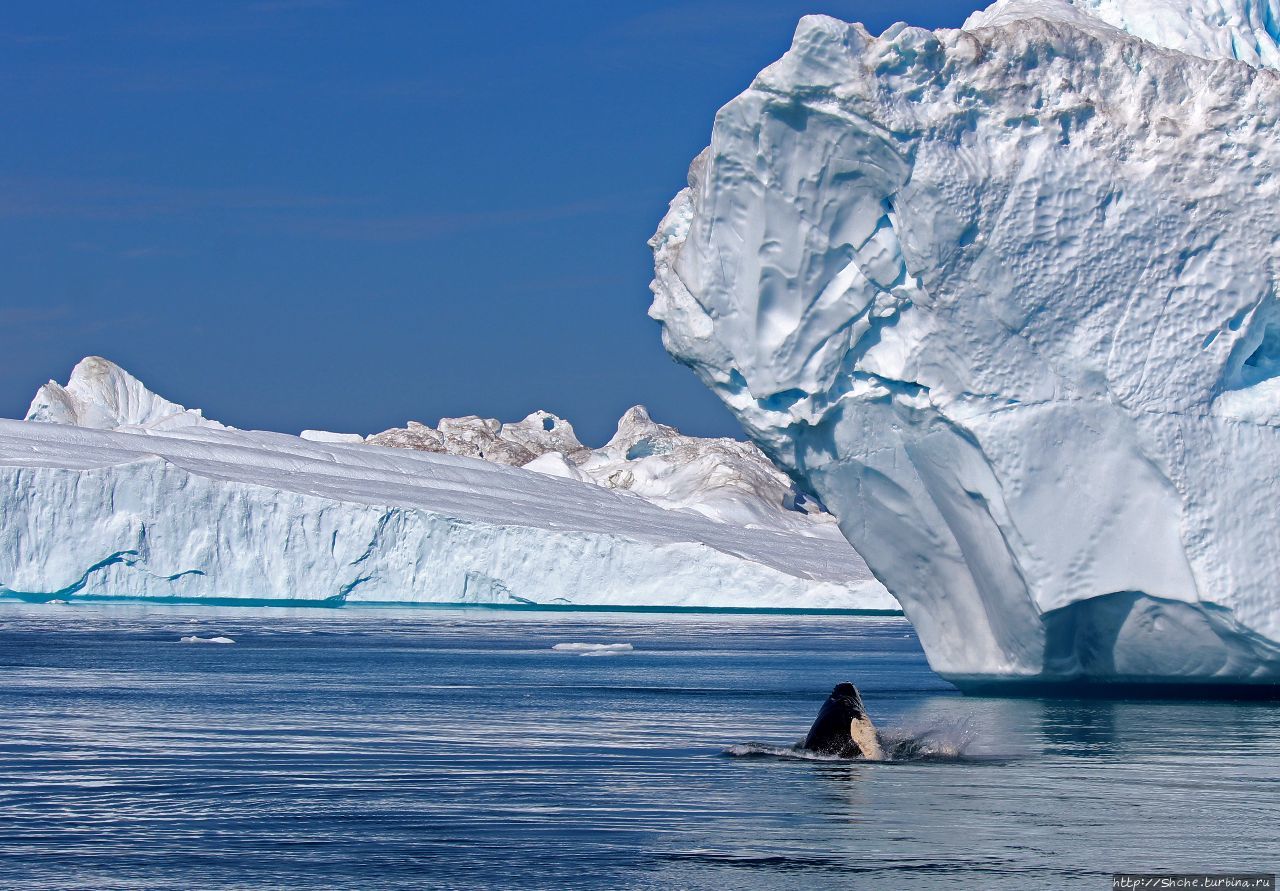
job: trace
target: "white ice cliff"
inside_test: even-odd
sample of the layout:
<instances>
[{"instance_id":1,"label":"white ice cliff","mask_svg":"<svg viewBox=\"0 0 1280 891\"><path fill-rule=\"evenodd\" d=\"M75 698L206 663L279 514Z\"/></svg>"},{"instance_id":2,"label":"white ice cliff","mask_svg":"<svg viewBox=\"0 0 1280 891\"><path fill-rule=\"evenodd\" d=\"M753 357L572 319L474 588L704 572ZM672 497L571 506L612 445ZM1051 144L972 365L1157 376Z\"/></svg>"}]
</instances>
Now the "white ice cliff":
<instances>
[{"instance_id":1,"label":"white ice cliff","mask_svg":"<svg viewBox=\"0 0 1280 891\"><path fill-rule=\"evenodd\" d=\"M653 317L663 323L664 344L722 398L767 453L820 496L839 518L842 530L906 610L936 671L967 688L1012 682L1275 683L1280 680L1280 229L1280 74L1275 69L1275 3L1230 1L1006 0L971 18L965 29L932 32L897 24L880 36L824 16L802 19L790 51L717 114L711 141L656 233Z\"/></svg>"},{"instance_id":2,"label":"white ice cliff","mask_svg":"<svg viewBox=\"0 0 1280 891\"><path fill-rule=\"evenodd\" d=\"M330 603L393 602L895 609L896 605L846 542L714 521L692 510L666 510L636 495L471 458L226 428L161 399L107 360L91 359L78 365L67 388L43 387L28 421L0 421L0 593L61 598L114 597L318 601ZM70 405L53 415L50 405Z\"/></svg>"}]
</instances>

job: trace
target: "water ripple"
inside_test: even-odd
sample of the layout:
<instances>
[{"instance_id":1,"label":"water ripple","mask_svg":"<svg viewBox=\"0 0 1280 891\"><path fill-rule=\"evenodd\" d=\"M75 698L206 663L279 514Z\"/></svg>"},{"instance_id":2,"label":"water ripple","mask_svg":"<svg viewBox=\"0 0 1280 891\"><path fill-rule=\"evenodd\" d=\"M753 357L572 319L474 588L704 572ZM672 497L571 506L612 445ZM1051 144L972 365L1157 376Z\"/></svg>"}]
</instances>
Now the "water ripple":
<instances>
[{"instance_id":1,"label":"water ripple","mask_svg":"<svg viewBox=\"0 0 1280 891\"><path fill-rule=\"evenodd\" d=\"M899 888L1096 888L1116 869L1271 871L1280 784L1280 706L1273 704L967 699L929 673L910 628L900 619L835 616L696 616L224 609L107 606L58 609L0 605L0 771L0 871L7 886L38 888L304 887L761 888L846 884ZM879 764L795 757L793 749L834 681L857 681L877 724L899 742L925 740L927 758ZM625 659L584 659L551 648L562 642L628 642ZM186 636L231 638L236 646L183 646Z\"/></svg>"}]
</instances>

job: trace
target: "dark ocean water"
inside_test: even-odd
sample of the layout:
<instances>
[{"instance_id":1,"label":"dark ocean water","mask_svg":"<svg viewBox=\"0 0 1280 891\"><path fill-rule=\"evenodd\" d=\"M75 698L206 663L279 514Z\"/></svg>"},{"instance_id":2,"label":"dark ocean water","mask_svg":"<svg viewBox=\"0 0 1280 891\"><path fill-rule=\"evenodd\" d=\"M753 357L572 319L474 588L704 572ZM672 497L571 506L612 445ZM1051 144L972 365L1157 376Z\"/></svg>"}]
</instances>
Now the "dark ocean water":
<instances>
[{"instance_id":1,"label":"dark ocean water","mask_svg":"<svg viewBox=\"0 0 1280 891\"><path fill-rule=\"evenodd\" d=\"M588 614L475 611L305 610L104 605L33 606L0 603L0 886L23 888L674 888L1105 889L1114 870L1274 871L1280 862L1280 704L966 698L930 674L911 628L902 619L841 616ZM791 759L768 754L801 738L832 684L854 680L881 729L918 738L941 759L875 764ZM551 648L557 643L629 643L634 650L595 656ZM190 636L228 636L235 644L181 643Z\"/></svg>"}]
</instances>

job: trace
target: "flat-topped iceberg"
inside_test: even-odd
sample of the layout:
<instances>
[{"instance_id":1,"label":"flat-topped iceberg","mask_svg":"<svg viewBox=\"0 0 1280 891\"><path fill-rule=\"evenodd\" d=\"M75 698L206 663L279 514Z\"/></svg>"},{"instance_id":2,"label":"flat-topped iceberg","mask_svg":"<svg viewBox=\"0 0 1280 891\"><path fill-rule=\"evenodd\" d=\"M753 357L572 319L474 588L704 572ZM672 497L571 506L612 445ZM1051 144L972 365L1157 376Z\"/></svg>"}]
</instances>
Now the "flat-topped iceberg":
<instances>
[{"instance_id":1,"label":"flat-topped iceberg","mask_svg":"<svg viewBox=\"0 0 1280 891\"><path fill-rule=\"evenodd\" d=\"M472 458L317 438L230 429L158 397L106 359L89 359L77 366L68 385L42 387L29 416L53 421L0 421L0 593L49 598L125 597L342 603L456 603L788 608L896 609L896 604L844 540L718 521L691 509L665 509L636 494Z\"/></svg>"},{"instance_id":2,"label":"flat-topped iceberg","mask_svg":"<svg viewBox=\"0 0 1280 891\"><path fill-rule=\"evenodd\" d=\"M965 687L1011 682L1277 683L1280 676L1280 398L1280 140L1280 72L1275 71L1276 4L1223 0L1184 4L1123 0L1007 0L972 18L965 29L931 32L898 24L879 36L824 16L802 19L790 51L717 114L712 139L655 235L654 304L668 350L695 370L738 416L755 442L832 507L845 534L907 611L935 670Z\"/></svg>"}]
</instances>

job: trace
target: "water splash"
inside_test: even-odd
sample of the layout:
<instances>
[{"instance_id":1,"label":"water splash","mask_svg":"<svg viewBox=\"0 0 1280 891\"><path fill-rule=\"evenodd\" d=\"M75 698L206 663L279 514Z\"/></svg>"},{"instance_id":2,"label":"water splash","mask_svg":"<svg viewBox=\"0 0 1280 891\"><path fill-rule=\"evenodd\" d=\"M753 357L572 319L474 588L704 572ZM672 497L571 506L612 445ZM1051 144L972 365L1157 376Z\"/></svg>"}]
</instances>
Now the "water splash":
<instances>
[{"instance_id":1,"label":"water splash","mask_svg":"<svg viewBox=\"0 0 1280 891\"><path fill-rule=\"evenodd\" d=\"M889 728L878 733L888 761L949 760L971 760L971 751L979 737L969 718L938 720L923 726Z\"/></svg>"},{"instance_id":2,"label":"water splash","mask_svg":"<svg viewBox=\"0 0 1280 891\"><path fill-rule=\"evenodd\" d=\"M950 721L937 721L925 726L893 728L879 731L877 735L884 753L884 762L941 761L970 761L975 759L970 753L979 736L968 718ZM750 742L728 746L722 752L725 756L743 758L774 758L779 759L830 762L873 763L864 758L845 758L803 749L800 742L787 747Z\"/></svg>"}]
</instances>

